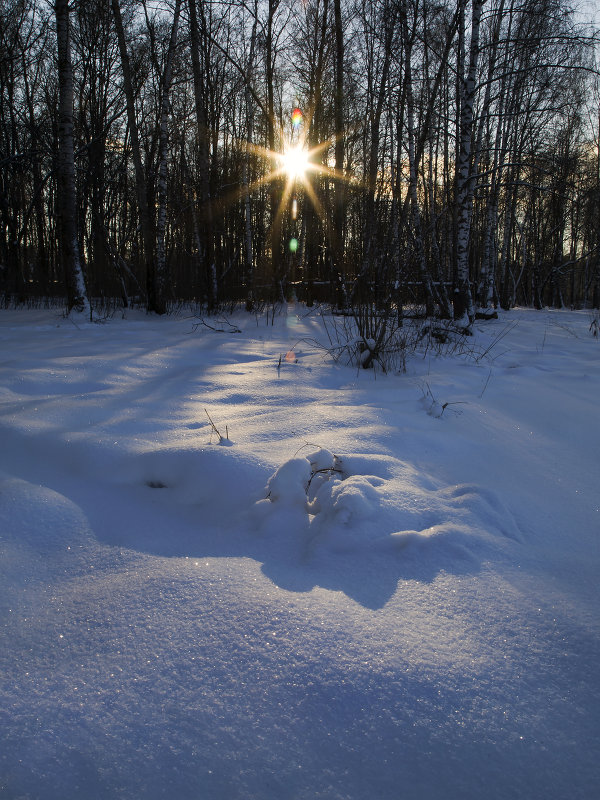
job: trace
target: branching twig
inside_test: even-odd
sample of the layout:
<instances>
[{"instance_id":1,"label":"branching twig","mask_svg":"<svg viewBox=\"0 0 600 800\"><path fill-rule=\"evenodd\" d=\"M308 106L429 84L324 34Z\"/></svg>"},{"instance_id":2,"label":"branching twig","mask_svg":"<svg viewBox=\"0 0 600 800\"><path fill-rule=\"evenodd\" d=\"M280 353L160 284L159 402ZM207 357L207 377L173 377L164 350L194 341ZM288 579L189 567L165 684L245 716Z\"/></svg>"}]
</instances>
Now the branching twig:
<instances>
[{"instance_id":1,"label":"branching twig","mask_svg":"<svg viewBox=\"0 0 600 800\"><path fill-rule=\"evenodd\" d=\"M201 319L199 323L195 323L193 326L193 332L195 332L201 325L211 330L216 332L231 333L242 333L241 329L240 329L233 325L226 319L220 319L216 321L219 323L230 327L227 329L223 327L222 328L218 328L208 324L204 319Z\"/></svg>"},{"instance_id":2,"label":"branching twig","mask_svg":"<svg viewBox=\"0 0 600 800\"><path fill-rule=\"evenodd\" d=\"M427 391L424 390L423 385L420 386L423 396L426 401L428 396L430 400L430 406L428 410L428 415L440 418L448 406L460 404L468 404L467 401L448 401L442 404L434 396L428 383L424 381L425 386L427 387ZM441 409L438 414L433 411L437 409ZM463 412L454 412L458 414Z\"/></svg>"},{"instance_id":3,"label":"branching twig","mask_svg":"<svg viewBox=\"0 0 600 800\"><path fill-rule=\"evenodd\" d=\"M475 359L475 363L477 363L488 355L496 345L516 327L518 324L517 320L511 324L506 326L503 330L499 332L486 349L481 352L479 356Z\"/></svg>"}]
</instances>

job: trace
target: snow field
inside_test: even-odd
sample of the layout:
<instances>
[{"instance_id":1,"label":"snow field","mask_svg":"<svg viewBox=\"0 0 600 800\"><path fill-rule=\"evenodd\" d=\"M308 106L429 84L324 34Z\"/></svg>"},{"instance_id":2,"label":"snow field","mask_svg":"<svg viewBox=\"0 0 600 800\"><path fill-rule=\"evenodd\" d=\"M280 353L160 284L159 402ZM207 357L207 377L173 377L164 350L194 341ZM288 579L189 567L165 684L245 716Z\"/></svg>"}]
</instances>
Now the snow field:
<instances>
[{"instance_id":1,"label":"snow field","mask_svg":"<svg viewBox=\"0 0 600 800\"><path fill-rule=\"evenodd\" d=\"M586 312L542 313L518 310L475 331L482 350L508 328L492 357L477 361L421 354L410 360L407 374L385 377L332 364L304 340L322 336L319 319L293 307L270 326L243 315L235 320L241 335L193 331L191 320L136 317L77 327L49 312L0 313L0 796L10 798L178 798L194 800L297 798L592 798L599 792L598 551L599 518L598 343L588 336ZM219 446L204 409L223 435L227 424L230 446Z\"/></svg>"}]
</instances>

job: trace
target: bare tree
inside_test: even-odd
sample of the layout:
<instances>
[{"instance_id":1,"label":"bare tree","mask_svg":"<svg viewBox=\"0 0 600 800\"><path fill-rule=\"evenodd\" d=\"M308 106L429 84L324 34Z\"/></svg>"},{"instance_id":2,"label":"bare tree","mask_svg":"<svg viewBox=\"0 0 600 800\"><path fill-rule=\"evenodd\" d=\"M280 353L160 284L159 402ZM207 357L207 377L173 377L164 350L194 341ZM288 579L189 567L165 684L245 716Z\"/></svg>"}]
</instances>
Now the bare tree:
<instances>
[{"instance_id":1,"label":"bare tree","mask_svg":"<svg viewBox=\"0 0 600 800\"><path fill-rule=\"evenodd\" d=\"M218 291L216 266L214 253L213 212L210 186L209 127L206 110L206 90L200 55L202 37L198 17L197 0L188 0L190 33L191 60L192 64L198 151L199 192L200 210L202 218L202 229L198 228L199 235L198 248L209 288L209 307L213 308L216 304ZM201 0L201 8L202 28L206 45L206 24L204 18L203 0Z\"/></svg>"},{"instance_id":2,"label":"bare tree","mask_svg":"<svg viewBox=\"0 0 600 800\"><path fill-rule=\"evenodd\" d=\"M142 254L144 269L142 280L146 287L148 309L152 311L157 310L155 287L155 263L154 244L151 221L148 205L148 190L144 165L142 155L135 104L135 98L132 73L120 6L120 0L111 0L120 53L122 73L132 157L134 167L137 209L141 234Z\"/></svg>"},{"instance_id":3,"label":"bare tree","mask_svg":"<svg viewBox=\"0 0 600 800\"><path fill-rule=\"evenodd\" d=\"M472 143L474 114L473 110L477 86L476 82L479 57L479 35L482 10L486 0L472 0L471 29L468 70L461 84L460 97L460 130L459 134L460 146L457 168L457 210L458 220L457 235L455 305L454 311L455 319L460 320L466 314L469 323L474 320L474 308L470 284L469 263L470 226L471 220L470 209L474 188L474 176L472 170Z\"/></svg>"},{"instance_id":4,"label":"bare tree","mask_svg":"<svg viewBox=\"0 0 600 800\"><path fill-rule=\"evenodd\" d=\"M154 310L158 313L164 313L166 309L167 259L165 241L165 237L167 218L167 204L168 200L167 183L169 132L170 92L173 75L173 65L178 37L178 28L181 9L181 0L175 0L175 4L168 46L162 76L160 91L160 109L157 182L157 190L156 259L156 273Z\"/></svg>"},{"instance_id":5,"label":"bare tree","mask_svg":"<svg viewBox=\"0 0 600 800\"><path fill-rule=\"evenodd\" d=\"M56 201L59 224L59 238L65 273L67 292L67 310L90 311L83 274L77 231L77 204L73 133L73 70L71 62L69 0L56 0L54 8L55 12L57 43L59 91L59 131L58 180L60 189Z\"/></svg>"}]
</instances>

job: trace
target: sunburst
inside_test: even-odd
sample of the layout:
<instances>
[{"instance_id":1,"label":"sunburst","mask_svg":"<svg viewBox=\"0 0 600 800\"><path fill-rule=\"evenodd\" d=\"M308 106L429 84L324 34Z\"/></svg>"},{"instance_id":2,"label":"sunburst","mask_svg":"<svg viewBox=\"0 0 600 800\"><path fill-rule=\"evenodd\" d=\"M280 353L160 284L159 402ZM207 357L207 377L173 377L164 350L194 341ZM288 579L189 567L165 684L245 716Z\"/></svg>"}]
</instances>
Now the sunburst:
<instances>
[{"instance_id":1,"label":"sunburst","mask_svg":"<svg viewBox=\"0 0 600 800\"><path fill-rule=\"evenodd\" d=\"M311 167L310 158L308 151L299 145L285 149L279 158L283 170L288 179L295 180L305 181L307 173Z\"/></svg>"},{"instance_id":2,"label":"sunburst","mask_svg":"<svg viewBox=\"0 0 600 800\"><path fill-rule=\"evenodd\" d=\"M349 176L321 162L323 152L335 144L335 139L328 139L308 149L304 136L300 135L296 143L286 146L279 152L243 140L239 142L239 147L271 164L273 168L257 180L237 190L220 201L227 205L248 193L252 193L262 186L273 184L282 186L279 201L271 223L275 228L280 224L286 210L290 208L297 191L301 190L312 204L320 218L325 220L325 212L313 185L313 176L318 175L325 176L335 181L354 182Z\"/></svg>"}]
</instances>

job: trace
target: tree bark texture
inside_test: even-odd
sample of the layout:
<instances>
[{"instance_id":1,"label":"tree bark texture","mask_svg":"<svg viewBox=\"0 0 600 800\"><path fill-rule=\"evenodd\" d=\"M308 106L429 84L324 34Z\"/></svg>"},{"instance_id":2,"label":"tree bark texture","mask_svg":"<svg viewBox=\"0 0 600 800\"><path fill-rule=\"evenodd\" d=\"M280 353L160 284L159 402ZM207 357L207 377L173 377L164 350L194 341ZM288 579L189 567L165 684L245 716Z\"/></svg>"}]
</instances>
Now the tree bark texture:
<instances>
[{"instance_id":1,"label":"tree bark texture","mask_svg":"<svg viewBox=\"0 0 600 800\"><path fill-rule=\"evenodd\" d=\"M485 0L472 0L471 33L468 70L460 92L460 145L457 172L457 236L455 304L455 319L462 319L466 313L469 323L474 321L474 308L469 279L469 252L471 216L470 212L476 177L472 173L472 144L475 96L476 92L476 76L479 57L479 38L481 15Z\"/></svg>"},{"instance_id":2,"label":"tree bark texture","mask_svg":"<svg viewBox=\"0 0 600 800\"><path fill-rule=\"evenodd\" d=\"M67 290L67 310L89 311L89 302L87 298L77 233L77 199L75 173L73 124L73 72L70 48L70 26L68 0L55 0L58 66L59 92L59 134L58 172L59 192L56 200L60 242Z\"/></svg>"}]
</instances>

